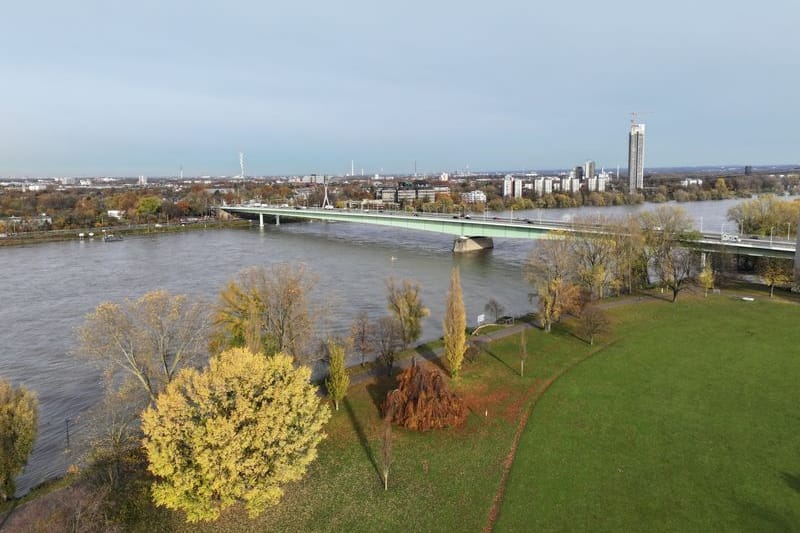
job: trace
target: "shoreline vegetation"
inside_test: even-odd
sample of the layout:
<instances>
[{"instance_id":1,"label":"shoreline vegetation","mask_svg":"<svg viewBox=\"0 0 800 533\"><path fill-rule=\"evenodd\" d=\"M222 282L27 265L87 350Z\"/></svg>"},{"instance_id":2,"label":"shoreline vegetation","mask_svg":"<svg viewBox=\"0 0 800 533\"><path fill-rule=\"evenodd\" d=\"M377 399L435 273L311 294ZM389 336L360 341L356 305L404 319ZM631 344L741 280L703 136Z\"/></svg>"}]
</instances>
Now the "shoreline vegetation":
<instances>
[{"instance_id":1,"label":"shoreline vegetation","mask_svg":"<svg viewBox=\"0 0 800 533\"><path fill-rule=\"evenodd\" d=\"M251 221L240 219L223 220L213 217L203 220L199 220L188 223L136 224L77 229L49 230L22 232L10 234L0 240L0 247L78 240L95 240L102 241L104 235L113 235L119 237L124 237L136 235L146 235L162 233L176 233L209 229L230 228L243 228L251 226Z\"/></svg>"},{"instance_id":2,"label":"shoreline vegetation","mask_svg":"<svg viewBox=\"0 0 800 533\"><path fill-rule=\"evenodd\" d=\"M664 529L746 529L799 523L800 505L796 498L798 428L787 380L800 369L789 348L799 342L793 325L800 316L797 295L787 292L770 298L766 287L730 283L708 297L695 288L674 305L656 289L603 301L613 326L591 344L580 337L576 317L567 316L546 335L529 317L483 336L480 352L468 358L458 379L446 378L452 389L463 397L470 414L462 427L420 433L395 428L391 488L385 492L378 467L382 424L378 403L394 386L398 370L414 358L444 370L440 340L420 344L399 356L392 377L380 367L350 367L351 385L339 411L334 414L307 479L287 485L284 499L257 518L249 518L241 505L227 511L215 522L186 524L181 513L153 506L149 494L150 475L140 473L110 494L112 519L125 530L204 531L278 530L287 531L326 530L371 531L379 529L493 531L517 530L536 524L536 529ZM0 524L19 529L32 511L57 507L60 493L83 481L74 473L33 489L26 497L0 506ZM525 377L519 373L520 333L525 329ZM694 466L671 470L672 459ZM420 513L419 498L431 503ZM667 434L653 429L669 423ZM580 499L567 496L580 489Z\"/></svg>"}]
</instances>

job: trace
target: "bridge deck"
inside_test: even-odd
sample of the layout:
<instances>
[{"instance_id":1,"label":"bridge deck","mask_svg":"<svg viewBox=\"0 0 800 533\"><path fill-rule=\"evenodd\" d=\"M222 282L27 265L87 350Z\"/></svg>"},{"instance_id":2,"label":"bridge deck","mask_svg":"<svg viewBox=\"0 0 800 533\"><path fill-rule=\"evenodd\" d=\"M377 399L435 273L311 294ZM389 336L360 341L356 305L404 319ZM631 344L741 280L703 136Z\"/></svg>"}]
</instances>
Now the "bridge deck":
<instances>
[{"instance_id":1,"label":"bridge deck","mask_svg":"<svg viewBox=\"0 0 800 533\"><path fill-rule=\"evenodd\" d=\"M448 214L426 213L414 213L399 211L369 211L345 209L312 209L246 205L221 207L225 212L256 218L260 217L306 219L359 223L441 233L457 236L526 239L541 239L558 238L565 234L573 233L603 235L609 233L608 228L598 225L575 224L571 221L535 219L513 219L479 215L470 217ZM795 258L796 243L789 241L747 239L722 241L720 234L703 233L700 239L685 243L690 247L700 251L782 258Z\"/></svg>"}]
</instances>

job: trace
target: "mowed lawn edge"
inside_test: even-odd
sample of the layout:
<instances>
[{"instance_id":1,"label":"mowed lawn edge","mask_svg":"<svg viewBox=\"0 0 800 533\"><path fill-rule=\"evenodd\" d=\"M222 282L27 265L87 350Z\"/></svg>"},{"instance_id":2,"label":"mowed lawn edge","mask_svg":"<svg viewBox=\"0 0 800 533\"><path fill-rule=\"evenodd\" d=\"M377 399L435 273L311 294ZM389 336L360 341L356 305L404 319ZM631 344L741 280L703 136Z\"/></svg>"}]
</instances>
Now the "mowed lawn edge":
<instances>
[{"instance_id":1,"label":"mowed lawn edge","mask_svg":"<svg viewBox=\"0 0 800 533\"><path fill-rule=\"evenodd\" d=\"M715 295L708 298L685 298L674 304L656 301L610 309L615 321L615 343L562 376L538 402L523 434L509 478L495 531L556 531L579 530L604 531L698 531L727 530L790 531L800 529L800 417L797 413L797 379L800 375L800 306L761 298L749 303L729 296Z\"/></svg>"}]
</instances>

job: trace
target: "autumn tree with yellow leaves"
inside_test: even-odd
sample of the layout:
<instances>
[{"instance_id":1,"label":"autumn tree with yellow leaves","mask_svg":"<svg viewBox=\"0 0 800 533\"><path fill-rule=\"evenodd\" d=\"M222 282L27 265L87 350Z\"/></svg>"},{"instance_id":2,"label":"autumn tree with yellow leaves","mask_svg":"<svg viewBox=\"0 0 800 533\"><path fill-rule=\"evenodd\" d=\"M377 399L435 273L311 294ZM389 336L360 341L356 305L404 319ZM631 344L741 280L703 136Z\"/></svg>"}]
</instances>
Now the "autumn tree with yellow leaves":
<instances>
[{"instance_id":1,"label":"autumn tree with yellow leaves","mask_svg":"<svg viewBox=\"0 0 800 533\"><path fill-rule=\"evenodd\" d=\"M445 314L443 324L444 338L444 353L452 377L457 377L462 365L467 348L466 335L466 314L460 280L460 274L458 266L454 266L451 272L450 285L447 295Z\"/></svg>"},{"instance_id":2,"label":"autumn tree with yellow leaves","mask_svg":"<svg viewBox=\"0 0 800 533\"><path fill-rule=\"evenodd\" d=\"M330 415L330 408L320 403L317 387L309 383L311 371L307 366L295 367L292 357L282 353L267 357L236 347L212 357L207 370L184 369L143 415L144 446L149 460L149 469L157 478L152 491L155 503L172 509L185 511L189 522L216 519L223 510L238 503L244 504L251 516L256 516L281 499L284 484L303 478L308 466L317 456L317 446L325 436L322 430Z\"/></svg>"}]
</instances>

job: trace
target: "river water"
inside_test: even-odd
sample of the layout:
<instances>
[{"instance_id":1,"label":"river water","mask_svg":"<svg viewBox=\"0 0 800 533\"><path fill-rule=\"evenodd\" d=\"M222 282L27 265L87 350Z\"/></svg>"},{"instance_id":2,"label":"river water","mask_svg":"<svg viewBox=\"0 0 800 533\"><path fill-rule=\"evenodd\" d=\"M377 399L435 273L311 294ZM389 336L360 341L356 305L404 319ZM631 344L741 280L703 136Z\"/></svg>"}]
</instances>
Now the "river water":
<instances>
[{"instance_id":1,"label":"river water","mask_svg":"<svg viewBox=\"0 0 800 533\"><path fill-rule=\"evenodd\" d=\"M62 474L77 455L67 449L69 430L73 440L85 430L87 410L101 399L102 391L100 370L74 354L74 328L101 302L135 298L157 287L214 301L223 285L245 267L290 261L304 263L320 277L315 298L331 302L334 311L329 332L344 335L357 312L365 311L375 318L385 313L385 280L390 277L415 280L422 285L422 300L432 313L424 323L423 340L439 336L451 266L459 265L469 325L473 325L490 297L504 305L507 313L521 314L530 310L529 288L523 279L522 266L535 241L495 239L495 249L484 253L457 256L451 253L452 237L446 235L344 223L314 222L246 229L201 230L182 233L131 237L122 242L106 243L99 240L56 242L0 249L0 376L37 392L40 406L40 427L36 445L25 471L17 479L18 493L23 493L39 483ZM514 218L562 220L599 214L622 215L655 207L649 203L637 206L537 210L514 212ZM727 211L737 200L682 204L699 223L702 216L705 231L720 231Z\"/></svg>"}]
</instances>

